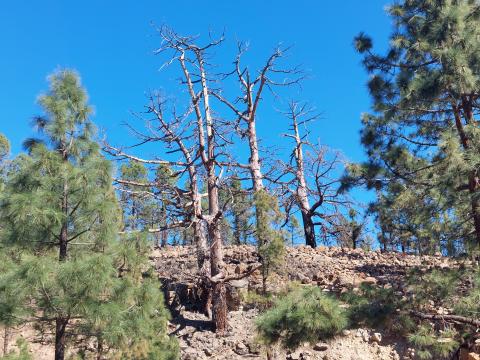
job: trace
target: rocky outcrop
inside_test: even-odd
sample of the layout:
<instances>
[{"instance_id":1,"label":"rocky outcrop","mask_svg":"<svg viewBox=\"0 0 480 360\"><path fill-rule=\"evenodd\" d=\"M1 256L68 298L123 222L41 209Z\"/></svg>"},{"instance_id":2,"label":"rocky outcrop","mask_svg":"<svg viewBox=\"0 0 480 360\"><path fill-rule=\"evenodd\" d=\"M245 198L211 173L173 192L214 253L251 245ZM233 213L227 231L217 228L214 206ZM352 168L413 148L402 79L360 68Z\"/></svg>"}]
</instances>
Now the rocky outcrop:
<instances>
[{"instance_id":1,"label":"rocky outcrop","mask_svg":"<svg viewBox=\"0 0 480 360\"><path fill-rule=\"evenodd\" d=\"M264 350L255 341L254 321L259 312L242 304L242 292L261 289L261 274L257 271L247 278L232 281L228 283L229 313L231 329L225 338L219 338L210 330L208 317L198 313L198 288L196 282L196 264L194 248L188 247L170 247L154 251L151 258L160 277L163 281L170 305L179 308L178 315L171 323L172 332L180 339L183 359L225 359L265 358ZM365 283L394 288L399 296L403 296L405 290L403 280L408 269L417 268L424 271L434 268L468 267L474 264L466 259L452 259L440 256L417 256L391 252L370 251L325 247L312 248L303 246L287 248L283 266L269 278L268 289L272 291L280 291L291 281L318 286L328 292L342 292ZM372 329L355 329L349 330L329 341L313 344L306 344L294 352L283 352L278 349L273 350L277 359L305 359L340 360L344 359L381 360L414 359L415 351L409 348L399 339ZM254 246L227 246L225 250L225 266L227 275L241 274L258 265L258 256ZM468 356L477 355L469 349Z\"/></svg>"}]
</instances>

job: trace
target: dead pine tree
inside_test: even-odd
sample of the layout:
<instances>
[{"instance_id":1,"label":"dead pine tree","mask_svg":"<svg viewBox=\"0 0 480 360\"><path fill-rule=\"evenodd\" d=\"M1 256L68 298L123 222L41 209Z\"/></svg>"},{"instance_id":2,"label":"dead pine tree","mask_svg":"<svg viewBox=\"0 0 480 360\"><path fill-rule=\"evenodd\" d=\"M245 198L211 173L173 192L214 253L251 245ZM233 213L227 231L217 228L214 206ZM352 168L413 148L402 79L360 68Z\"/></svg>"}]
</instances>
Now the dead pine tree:
<instances>
[{"instance_id":1,"label":"dead pine tree","mask_svg":"<svg viewBox=\"0 0 480 360\"><path fill-rule=\"evenodd\" d=\"M215 79L209 72L210 65L207 60L209 56L208 52L223 42L223 36L202 46L196 44L196 37L179 35L167 27L162 27L159 31L162 41L162 46L157 50L157 54L169 54L168 65L176 63L181 70L181 84L186 88L189 98L189 103L195 122L196 148L195 152L199 158L202 169L205 172L208 202L208 214L202 215L202 219L206 222L210 244L210 276L212 307L212 318L217 334L224 334L228 329L227 318L226 287L225 286L226 278L224 270L222 238L221 233L221 221L223 213L219 200L219 186L222 172L219 165L222 159L224 148L229 142L226 138L227 127L219 118L214 116L210 97L212 93L211 85Z\"/></svg>"},{"instance_id":2,"label":"dead pine tree","mask_svg":"<svg viewBox=\"0 0 480 360\"><path fill-rule=\"evenodd\" d=\"M293 147L290 157L290 161L286 163L280 161L282 173L276 184L283 187L284 206L287 213L287 222L291 212L295 207L300 211L303 223L305 244L314 248L317 246L316 227L320 227L325 240L331 236L335 237L336 225L342 216L342 211L352 206L352 202L341 191L341 184L338 169L342 164L339 153L329 154L328 149L318 144L309 143L307 124L317 119L319 115L307 104L293 101L289 103L288 110L285 114L289 121L289 131L283 135L293 140Z\"/></svg>"},{"instance_id":3,"label":"dead pine tree","mask_svg":"<svg viewBox=\"0 0 480 360\"><path fill-rule=\"evenodd\" d=\"M142 132L129 125L130 129L140 141L133 147L146 143L153 142L161 142L168 153L180 154L176 160L154 159L146 159L131 155L121 148L115 147L105 142L104 150L118 159L126 159L157 167L168 166L172 168L172 176L183 178L186 188L182 188L176 183L169 183L165 181L158 185L155 181L141 183L129 181L124 179L116 179L119 191L129 191L122 186L131 185L145 188L138 195L148 194L152 199L160 196L168 198L167 219L165 226L148 229L151 234L167 230L192 227L193 231L194 242L196 249L198 267L202 273L208 271L208 251L207 236L202 218L202 207L201 202L204 195L200 191L200 182L196 163L195 146L190 143L193 135L191 131L191 123L188 117L190 110L179 115L174 108L167 120L165 113L166 101L160 93L152 93L149 97L149 101L143 114L136 114L145 123L148 130ZM157 188L157 191L149 190Z\"/></svg>"},{"instance_id":4,"label":"dead pine tree","mask_svg":"<svg viewBox=\"0 0 480 360\"><path fill-rule=\"evenodd\" d=\"M304 77L303 73L299 67L285 68L277 67L277 63L289 49L276 48L268 57L263 66L255 72L251 72L249 68L241 64L242 56L247 52L247 46L239 41L237 55L234 61L234 69L229 73L225 75L225 80L228 78L239 85L240 93L231 99L225 94L220 91L212 91L212 95L232 111L236 118L235 127L242 140L246 140L250 154L247 164L235 163L236 167L248 171L252 184L254 198L265 190L264 179L269 177L270 170L265 171L262 167L263 160L260 152L259 141L256 128L259 109L265 96L265 90L269 90L273 93L275 88L292 86L300 83ZM258 225L265 217L260 206L255 206L256 228L256 238L259 246L264 245L268 240L268 234L262 231L263 227Z\"/></svg>"}]
</instances>

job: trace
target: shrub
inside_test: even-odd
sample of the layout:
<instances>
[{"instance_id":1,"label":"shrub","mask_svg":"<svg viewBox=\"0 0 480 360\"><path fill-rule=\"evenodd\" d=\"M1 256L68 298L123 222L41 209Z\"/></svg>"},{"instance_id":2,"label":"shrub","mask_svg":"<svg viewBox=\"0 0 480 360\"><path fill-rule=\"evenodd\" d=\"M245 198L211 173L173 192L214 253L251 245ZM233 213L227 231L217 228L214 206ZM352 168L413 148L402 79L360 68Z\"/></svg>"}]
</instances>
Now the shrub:
<instances>
[{"instance_id":1,"label":"shrub","mask_svg":"<svg viewBox=\"0 0 480 360\"><path fill-rule=\"evenodd\" d=\"M340 306L339 301L327 295L318 287L297 288L285 296L277 300L272 308L259 317L256 323L257 331L259 335L260 341L267 345L272 345L280 341L283 346L289 349L294 349L304 342L314 342L332 337L345 328L348 324L346 313Z\"/></svg>"},{"instance_id":2,"label":"shrub","mask_svg":"<svg viewBox=\"0 0 480 360\"><path fill-rule=\"evenodd\" d=\"M16 342L17 347L18 351L13 350L1 357L0 358L0 359L5 360L31 360L33 359L29 352L29 349L27 343L23 338L19 338Z\"/></svg>"}]
</instances>

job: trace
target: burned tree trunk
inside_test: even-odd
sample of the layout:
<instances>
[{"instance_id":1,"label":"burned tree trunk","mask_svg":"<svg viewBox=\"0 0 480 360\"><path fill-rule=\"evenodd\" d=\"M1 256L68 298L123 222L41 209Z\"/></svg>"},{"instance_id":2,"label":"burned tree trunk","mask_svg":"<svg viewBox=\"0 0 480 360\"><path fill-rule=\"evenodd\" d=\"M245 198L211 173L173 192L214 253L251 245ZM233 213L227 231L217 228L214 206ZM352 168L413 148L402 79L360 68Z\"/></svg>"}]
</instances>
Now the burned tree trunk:
<instances>
[{"instance_id":1,"label":"burned tree trunk","mask_svg":"<svg viewBox=\"0 0 480 360\"><path fill-rule=\"evenodd\" d=\"M297 184L296 196L300 210L301 210L306 245L310 246L314 249L316 246L315 229L312 217L313 217L308 196L308 189L305 174L303 150L304 139L300 135L299 128L298 117L303 115L305 110L304 108L297 110L297 104L293 102L290 106L290 110L291 128L294 133L288 136L293 137L295 143L295 147L292 154L295 161L295 167L294 174ZM316 205L317 208L320 205Z\"/></svg>"}]
</instances>

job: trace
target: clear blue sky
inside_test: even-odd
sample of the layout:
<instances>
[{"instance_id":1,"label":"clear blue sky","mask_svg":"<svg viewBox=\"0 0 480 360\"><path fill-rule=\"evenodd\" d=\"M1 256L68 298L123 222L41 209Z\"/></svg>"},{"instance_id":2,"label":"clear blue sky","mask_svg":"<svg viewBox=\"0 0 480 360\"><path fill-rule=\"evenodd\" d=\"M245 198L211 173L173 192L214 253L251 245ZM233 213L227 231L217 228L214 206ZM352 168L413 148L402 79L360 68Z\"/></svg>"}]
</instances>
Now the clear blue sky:
<instances>
[{"instance_id":1,"label":"clear blue sky","mask_svg":"<svg viewBox=\"0 0 480 360\"><path fill-rule=\"evenodd\" d=\"M238 39L250 42L250 58L253 65L258 65L277 44L293 45L288 64L303 64L310 74L301 91L294 89L287 97L310 101L324 116L314 125L312 137L319 138L323 144L342 151L351 161L360 161L365 157L359 142L360 114L370 109L370 101L365 85L367 76L360 63L361 57L353 51L352 38L361 31L371 34L379 47L384 49L391 24L384 11L386 0L346 0L342 1L300 0L296 1L278 0L213 1L117 0L42 0L18 0L1 2L0 9L0 131L5 133L12 143L13 154L19 153L24 138L31 136L30 119L40 112L35 102L38 94L47 89L46 76L59 67L76 68L80 74L95 108L94 121L115 144L127 144L133 142L122 123L132 119L130 111L141 111L145 102L145 94L152 89L167 88L173 96L178 90L171 72L158 72L163 60L152 54L160 42L152 24L167 24L182 34L206 34L210 30L220 32L224 30L231 45ZM280 133L286 129L286 122L281 120L279 114L267 109L259 127L259 135L272 145L282 144ZM228 46L218 52L218 61L229 65L234 55ZM363 201L371 197L361 191L354 194Z\"/></svg>"},{"instance_id":2,"label":"clear blue sky","mask_svg":"<svg viewBox=\"0 0 480 360\"><path fill-rule=\"evenodd\" d=\"M35 103L38 94L47 89L46 76L58 67L72 67L79 71L96 110L94 121L116 141L123 141L127 134L121 127L121 123L130 119L130 110L141 110L145 102L145 91L164 87L165 78L158 70L162 60L151 54L159 41L151 24L166 23L182 33L205 33L209 30L226 31L227 39L234 41L238 39L249 41L252 53L260 59L279 43L294 45L289 63L302 63L312 76L304 85L301 94L294 93L294 97L311 101L323 114L323 119L316 124L314 133L323 143L341 150L353 161L363 157L358 135L360 113L369 109L370 102L365 85L367 77L360 64L360 57L353 50L352 39L358 32L364 31L372 35L378 45L384 46L391 24L384 12L385 0L307 1L267 0L225 1L103 0L68 1L64 0L20 0L2 2L0 6L0 131L6 134L12 143L14 154L20 150L21 141L32 134L28 122L39 110ZM278 119L271 117L264 119L264 129L278 128ZM229 62L232 54L223 54L219 56Z\"/></svg>"}]
</instances>

